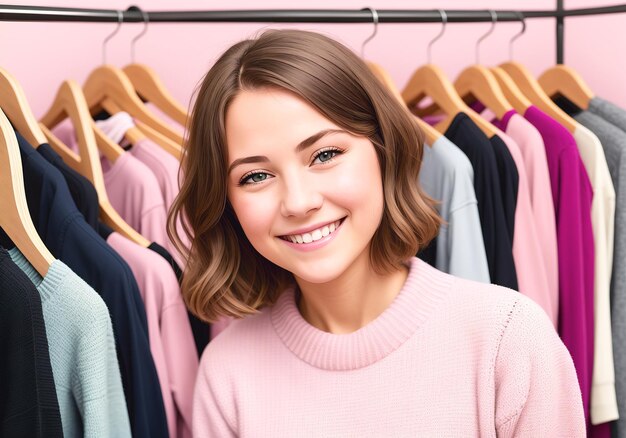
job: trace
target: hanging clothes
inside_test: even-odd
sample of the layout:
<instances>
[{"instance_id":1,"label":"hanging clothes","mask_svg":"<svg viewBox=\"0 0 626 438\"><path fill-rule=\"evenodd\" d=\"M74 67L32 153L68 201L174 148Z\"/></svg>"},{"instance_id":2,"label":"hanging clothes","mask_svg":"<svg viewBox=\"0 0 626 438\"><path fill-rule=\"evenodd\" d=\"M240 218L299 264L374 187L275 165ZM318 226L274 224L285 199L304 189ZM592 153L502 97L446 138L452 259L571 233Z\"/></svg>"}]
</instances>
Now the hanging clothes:
<instances>
[{"instance_id":1,"label":"hanging clothes","mask_svg":"<svg viewBox=\"0 0 626 438\"><path fill-rule=\"evenodd\" d=\"M503 147L508 148L514 167L518 168L518 193L515 211L515 228L513 238L513 254L520 292L529 297L543 308L552 321L555 328L557 323L557 315L551 305L551 298L540 247L540 243L535 224L530 199L527 176L521 152L518 145L507 134L502 133L489 139L492 144L500 143Z\"/></svg>"},{"instance_id":2,"label":"hanging clothes","mask_svg":"<svg viewBox=\"0 0 626 438\"><path fill-rule=\"evenodd\" d=\"M516 142L521 152L527 177L533 216L541 251L543 264L547 279L552 320L556 327L558 316L559 293L558 288L558 253L555 214L552 192L546 189L550 184L550 179L544 143L540 133L533 125L512 109L503 116L502 120L493 120L492 123L507 134L510 138Z\"/></svg>"},{"instance_id":3,"label":"hanging clothes","mask_svg":"<svg viewBox=\"0 0 626 438\"><path fill-rule=\"evenodd\" d=\"M593 192L591 184L573 136L561 125L532 104L525 112L524 117L540 132L545 146L556 218L559 271L559 301L558 330L574 361L581 390L586 418L590 418L590 396L593 367L594 335L594 255L593 232L591 222L591 207Z\"/></svg>"},{"instance_id":4,"label":"hanging clothes","mask_svg":"<svg viewBox=\"0 0 626 438\"><path fill-rule=\"evenodd\" d=\"M592 99L589 104L589 109L576 116L578 121L593 131L599 138L602 144L613 183L616 197L614 247L611 286L611 320L613 345L616 397L618 406L619 418L615 424L614 437L626 438L626 266L623 262L626 258L626 204L625 200L626 192L626 111L603 99L597 97Z\"/></svg>"},{"instance_id":5,"label":"hanging clothes","mask_svg":"<svg viewBox=\"0 0 626 438\"><path fill-rule=\"evenodd\" d=\"M127 151L150 169L156 178L164 202L165 210L168 212L180 190L179 176L180 163L176 158L148 138L144 138L127 147ZM97 120L96 124L113 142L123 144L124 135L128 130L136 126L132 118L127 112L120 112L104 120ZM191 243L183 231L182 225L178 221L177 225L178 233L182 240L185 247L190 249ZM169 247L169 252L173 255L180 266L184 266L184 261L172 243Z\"/></svg>"},{"instance_id":6,"label":"hanging clothes","mask_svg":"<svg viewBox=\"0 0 626 438\"><path fill-rule=\"evenodd\" d=\"M94 289L101 296L109 310L115 335L116 347L133 437L167 436L167 424L156 372L149 348L146 317L136 282L129 267L95 232L76 209L63 176L27 143L25 139L16 133L20 149L25 188L29 211L36 229L48 249Z\"/></svg>"},{"instance_id":7,"label":"hanging clothes","mask_svg":"<svg viewBox=\"0 0 626 438\"><path fill-rule=\"evenodd\" d=\"M49 345L44 320L41 297L31 281L12 260L5 248L0 247L0 331L2 338L0 342L0 387L0 436L12 437L63 438L61 418L49 352Z\"/></svg>"},{"instance_id":8,"label":"hanging clothes","mask_svg":"<svg viewBox=\"0 0 626 438\"><path fill-rule=\"evenodd\" d=\"M51 354L51 361L63 427L63 436L68 437L131 437L131 429L115 349L113 330L107 307L100 296L61 261L55 259L45 277L41 277L16 247L8 251L13 261L29 278L42 296L42 305Z\"/></svg>"},{"instance_id":9,"label":"hanging clothes","mask_svg":"<svg viewBox=\"0 0 626 438\"><path fill-rule=\"evenodd\" d=\"M89 180L66 164L63 160L53 149L49 144L42 144L37 148L37 152L47 161L60 171L67 184L69 190L76 207L79 211L85 220L93 230L97 231L98 227L99 204L98 197L96 190Z\"/></svg>"},{"instance_id":10,"label":"hanging clothes","mask_svg":"<svg viewBox=\"0 0 626 438\"><path fill-rule=\"evenodd\" d=\"M62 174L65 179L77 208L85 218L91 218L89 224L97 233L102 225L98 220L99 209L97 192L91 183L83 176L67 165L59 155L48 145L45 144L40 146L37 150L45 159L56 167ZM210 326L188 313L188 318L191 325L196 345L198 358L208 343L210 338ZM167 261L179 280L182 278L182 271L167 250L154 242L148 248L157 252Z\"/></svg>"},{"instance_id":11,"label":"hanging clothes","mask_svg":"<svg viewBox=\"0 0 626 438\"><path fill-rule=\"evenodd\" d=\"M136 279L146 308L150 346L158 374L168 422L170 437L191 438L191 426L192 400L195 380L198 370L198 358L191 329L187 317L186 309L175 274L169 267L164 259L152 251L138 245L115 232L108 230L105 236L107 243L125 259L131 268Z\"/></svg>"},{"instance_id":12,"label":"hanging clothes","mask_svg":"<svg viewBox=\"0 0 626 438\"><path fill-rule=\"evenodd\" d=\"M429 264L444 272L464 278L490 284L489 271L480 222L476 197L473 186L474 177L473 169L469 160L460 149L445 137L441 136L432 146L425 145L419 179L421 186L429 196L438 201L436 206L439 214L444 221L436 238L436 253L433 260L428 260Z\"/></svg>"},{"instance_id":13,"label":"hanging clothes","mask_svg":"<svg viewBox=\"0 0 626 438\"><path fill-rule=\"evenodd\" d=\"M504 208L505 222L507 226L508 234L511 238L514 246L515 241L514 237L516 221L516 211L519 186L519 176L517 168L509 150L504 142L496 136L489 138L496 161L500 185L501 201ZM518 276L518 285L519 283L519 274Z\"/></svg>"},{"instance_id":14,"label":"hanging clothes","mask_svg":"<svg viewBox=\"0 0 626 438\"><path fill-rule=\"evenodd\" d=\"M459 113L455 117L446 131L445 136L461 149L468 158L474 170L474 186L489 268L490 282L517 290L518 284L512 250L512 236L509 234L506 217L514 217L514 211L505 214L500 187L497 161L491 144L487 138L466 114Z\"/></svg>"},{"instance_id":15,"label":"hanging clothes","mask_svg":"<svg viewBox=\"0 0 626 438\"><path fill-rule=\"evenodd\" d=\"M613 272L613 265L620 269L621 263L614 263L614 243L619 244L614 233L621 233L617 226L617 208L611 213L611 205L606 205L609 209L604 217L607 221L606 228L611 234L607 238L612 238L607 247L611 249L611 259L596 255L596 278L600 277L600 289L596 287L596 292L601 291L606 293L596 293L596 313L595 342L598 347L594 359L594 378L592 390L592 423L599 424L615 420L619 417L615 385L615 372L614 365L611 305L611 297L615 291L611 285L611 276ZM597 136L601 143L611 177L616 199L618 199L616 189L620 182L618 177L619 171L619 160L622 149L626 148L626 133L588 110L574 115L574 119L593 132Z\"/></svg>"},{"instance_id":16,"label":"hanging clothes","mask_svg":"<svg viewBox=\"0 0 626 438\"><path fill-rule=\"evenodd\" d=\"M158 183L153 173L141 162L129 154L123 154L112 163L105 157L101 155L101 163L106 191L112 206L129 225L147 239L158 243L171 250L171 246L166 230L166 212L163 199L160 191L154 189ZM78 145L74 130L68 119L55 127L53 131L56 136L73 151L78 152Z\"/></svg>"},{"instance_id":17,"label":"hanging clothes","mask_svg":"<svg viewBox=\"0 0 626 438\"><path fill-rule=\"evenodd\" d=\"M593 191L593 197L591 210L594 244L594 317L595 321L593 333L595 337L594 346L595 353L591 360L594 371L594 381L599 383L603 380L602 373L608 369L601 365L595 366L596 363L605 362L613 355L609 350L611 346L605 341L611 338L610 311L610 283L613 255L615 192L601 144L597 136L584 126L578 125L574 134L582 159L590 179ZM590 406L591 406L591 424L598 424L613 420L618 418L617 406L612 393L610 395L600 386L592 386ZM596 412L603 415L596 417ZM610 403L606 406L602 406L606 402ZM600 400L595 401L598 396Z\"/></svg>"}]
</instances>

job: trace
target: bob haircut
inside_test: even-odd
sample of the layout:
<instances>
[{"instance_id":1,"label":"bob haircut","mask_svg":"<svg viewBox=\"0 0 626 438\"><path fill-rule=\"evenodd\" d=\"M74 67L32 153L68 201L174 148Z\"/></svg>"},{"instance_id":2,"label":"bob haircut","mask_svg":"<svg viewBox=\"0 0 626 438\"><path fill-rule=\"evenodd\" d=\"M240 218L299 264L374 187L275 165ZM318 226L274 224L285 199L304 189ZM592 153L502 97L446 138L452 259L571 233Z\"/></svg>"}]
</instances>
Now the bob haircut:
<instances>
[{"instance_id":1,"label":"bob haircut","mask_svg":"<svg viewBox=\"0 0 626 438\"><path fill-rule=\"evenodd\" d=\"M189 135L181 167L184 176L180 192L169 213L168 234L187 261L182 283L182 292L188 308L201 319L212 322L223 316L242 317L274 303L282 291L294 282L293 274L268 261L253 248L243 231L227 198L227 171L228 163L225 121L229 105L241 90L275 88L290 92L302 99L331 121L354 135L366 137L374 144L381 171L384 199L384 210L380 224L370 243L370 261L375 272L384 273L397 269L436 236L441 221L430 199L421 190L417 181L423 153L423 136L411 113L387 91L359 57L342 44L318 33L296 30L269 30L254 39L241 41L228 49L207 73L199 89L191 118ZM192 242L189 249L184 248L181 232ZM182 223L182 230L177 231L177 223Z\"/></svg>"}]
</instances>

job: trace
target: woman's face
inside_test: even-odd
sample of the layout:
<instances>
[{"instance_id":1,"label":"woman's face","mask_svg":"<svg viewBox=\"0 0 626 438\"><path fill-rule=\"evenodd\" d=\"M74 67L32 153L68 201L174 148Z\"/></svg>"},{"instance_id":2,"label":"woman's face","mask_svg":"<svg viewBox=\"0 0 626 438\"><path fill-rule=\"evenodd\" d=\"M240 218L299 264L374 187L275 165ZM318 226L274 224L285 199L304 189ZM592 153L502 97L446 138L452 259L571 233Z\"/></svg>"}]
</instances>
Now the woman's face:
<instances>
[{"instance_id":1,"label":"woman's face","mask_svg":"<svg viewBox=\"0 0 626 438\"><path fill-rule=\"evenodd\" d=\"M324 117L311 106L291 93L275 89L241 91L233 101L226 114L226 132L229 159L228 196L235 213L247 237L255 249L268 260L292 273L295 277L311 283L325 283L336 279L354 263L369 263L369 244L383 216L383 194L380 168L374 146L368 138L354 136Z\"/></svg>"}]
</instances>

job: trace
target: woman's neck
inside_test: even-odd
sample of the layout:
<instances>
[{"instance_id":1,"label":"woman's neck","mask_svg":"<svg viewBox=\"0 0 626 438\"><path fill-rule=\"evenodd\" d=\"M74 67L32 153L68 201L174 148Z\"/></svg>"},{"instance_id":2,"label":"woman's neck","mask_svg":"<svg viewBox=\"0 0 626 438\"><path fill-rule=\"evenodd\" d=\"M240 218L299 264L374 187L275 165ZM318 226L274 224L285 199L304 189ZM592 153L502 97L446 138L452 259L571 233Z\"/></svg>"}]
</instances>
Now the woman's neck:
<instances>
[{"instance_id":1,"label":"woman's neck","mask_svg":"<svg viewBox=\"0 0 626 438\"><path fill-rule=\"evenodd\" d=\"M368 247L346 271L333 281L321 284L308 283L300 279L296 279L301 295L298 305L300 312L305 320L320 330L336 334L342 334L351 333L366 325L377 317L390 305L402 288L408 274L408 268L403 266L400 270L384 275L377 274L371 267Z\"/></svg>"}]
</instances>

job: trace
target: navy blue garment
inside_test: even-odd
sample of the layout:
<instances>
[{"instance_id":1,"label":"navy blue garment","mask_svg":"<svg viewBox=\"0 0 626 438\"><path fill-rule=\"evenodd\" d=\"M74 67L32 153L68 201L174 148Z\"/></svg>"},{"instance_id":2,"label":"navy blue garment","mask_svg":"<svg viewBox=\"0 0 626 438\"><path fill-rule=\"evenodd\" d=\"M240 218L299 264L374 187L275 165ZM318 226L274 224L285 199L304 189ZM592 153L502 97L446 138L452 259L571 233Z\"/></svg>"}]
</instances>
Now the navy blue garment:
<instances>
[{"instance_id":1,"label":"navy blue garment","mask_svg":"<svg viewBox=\"0 0 626 438\"><path fill-rule=\"evenodd\" d=\"M519 174L514 160L508 148L502 139L497 136L492 136L490 140L496 159L500 184L500 189L507 228L512 241L514 240L515 219L515 215L519 185Z\"/></svg>"},{"instance_id":2,"label":"navy blue garment","mask_svg":"<svg viewBox=\"0 0 626 438\"><path fill-rule=\"evenodd\" d=\"M36 151L61 172L66 182L73 200L76 206L88 224L97 231L99 210L99 204L98 195L95 188L88 179L73 169L63 161L62 157L55 152L49 144L41 144Z\"/></svg>"},{"instance_id":3,"label":"navy blue garment","mask_svg":"<svg viewBox=\"0 0 626 438\"><path fill-rule=\"evenodd\" d=\"M21 155L28 206L35 228L49 250L99 293L108 307L113 325L116 347L133 436L138 437L168 437L168 432L163 401L156 369L150 352L145 311L137 284L129 267L84 220L74 203L66 183L60 172L33 149L24 138L17 134Z\"/></svg>"},{"instance_id":4,"label":"navy blue garment","mask_svg":"<svg viewBox=\"0 0 626 438\"><path fill-rule=\"evenodd\" d=\"M454 118L444 135L461 149L469 159L474 169L474 186L489 269L490 276L492 283L518 290L518 285L512 250L512 237L509 233L504 207L496 155L489 139L471 119L465 113L459 113Z\"/></svg>"},{"instance_id":5,"label":"navy blue garment","mask_svg":"<svg viewBox=\"0 0 626 438\"><path fill-rule=\"evenodd\" d=\"M0 246L0 359L0 427L0 437L62 438L63 433L60 413L49 353L49 348L43 314L41 298L38 291L30 280L12 260L6 250Z\"/></svg>"}]
</instances>

